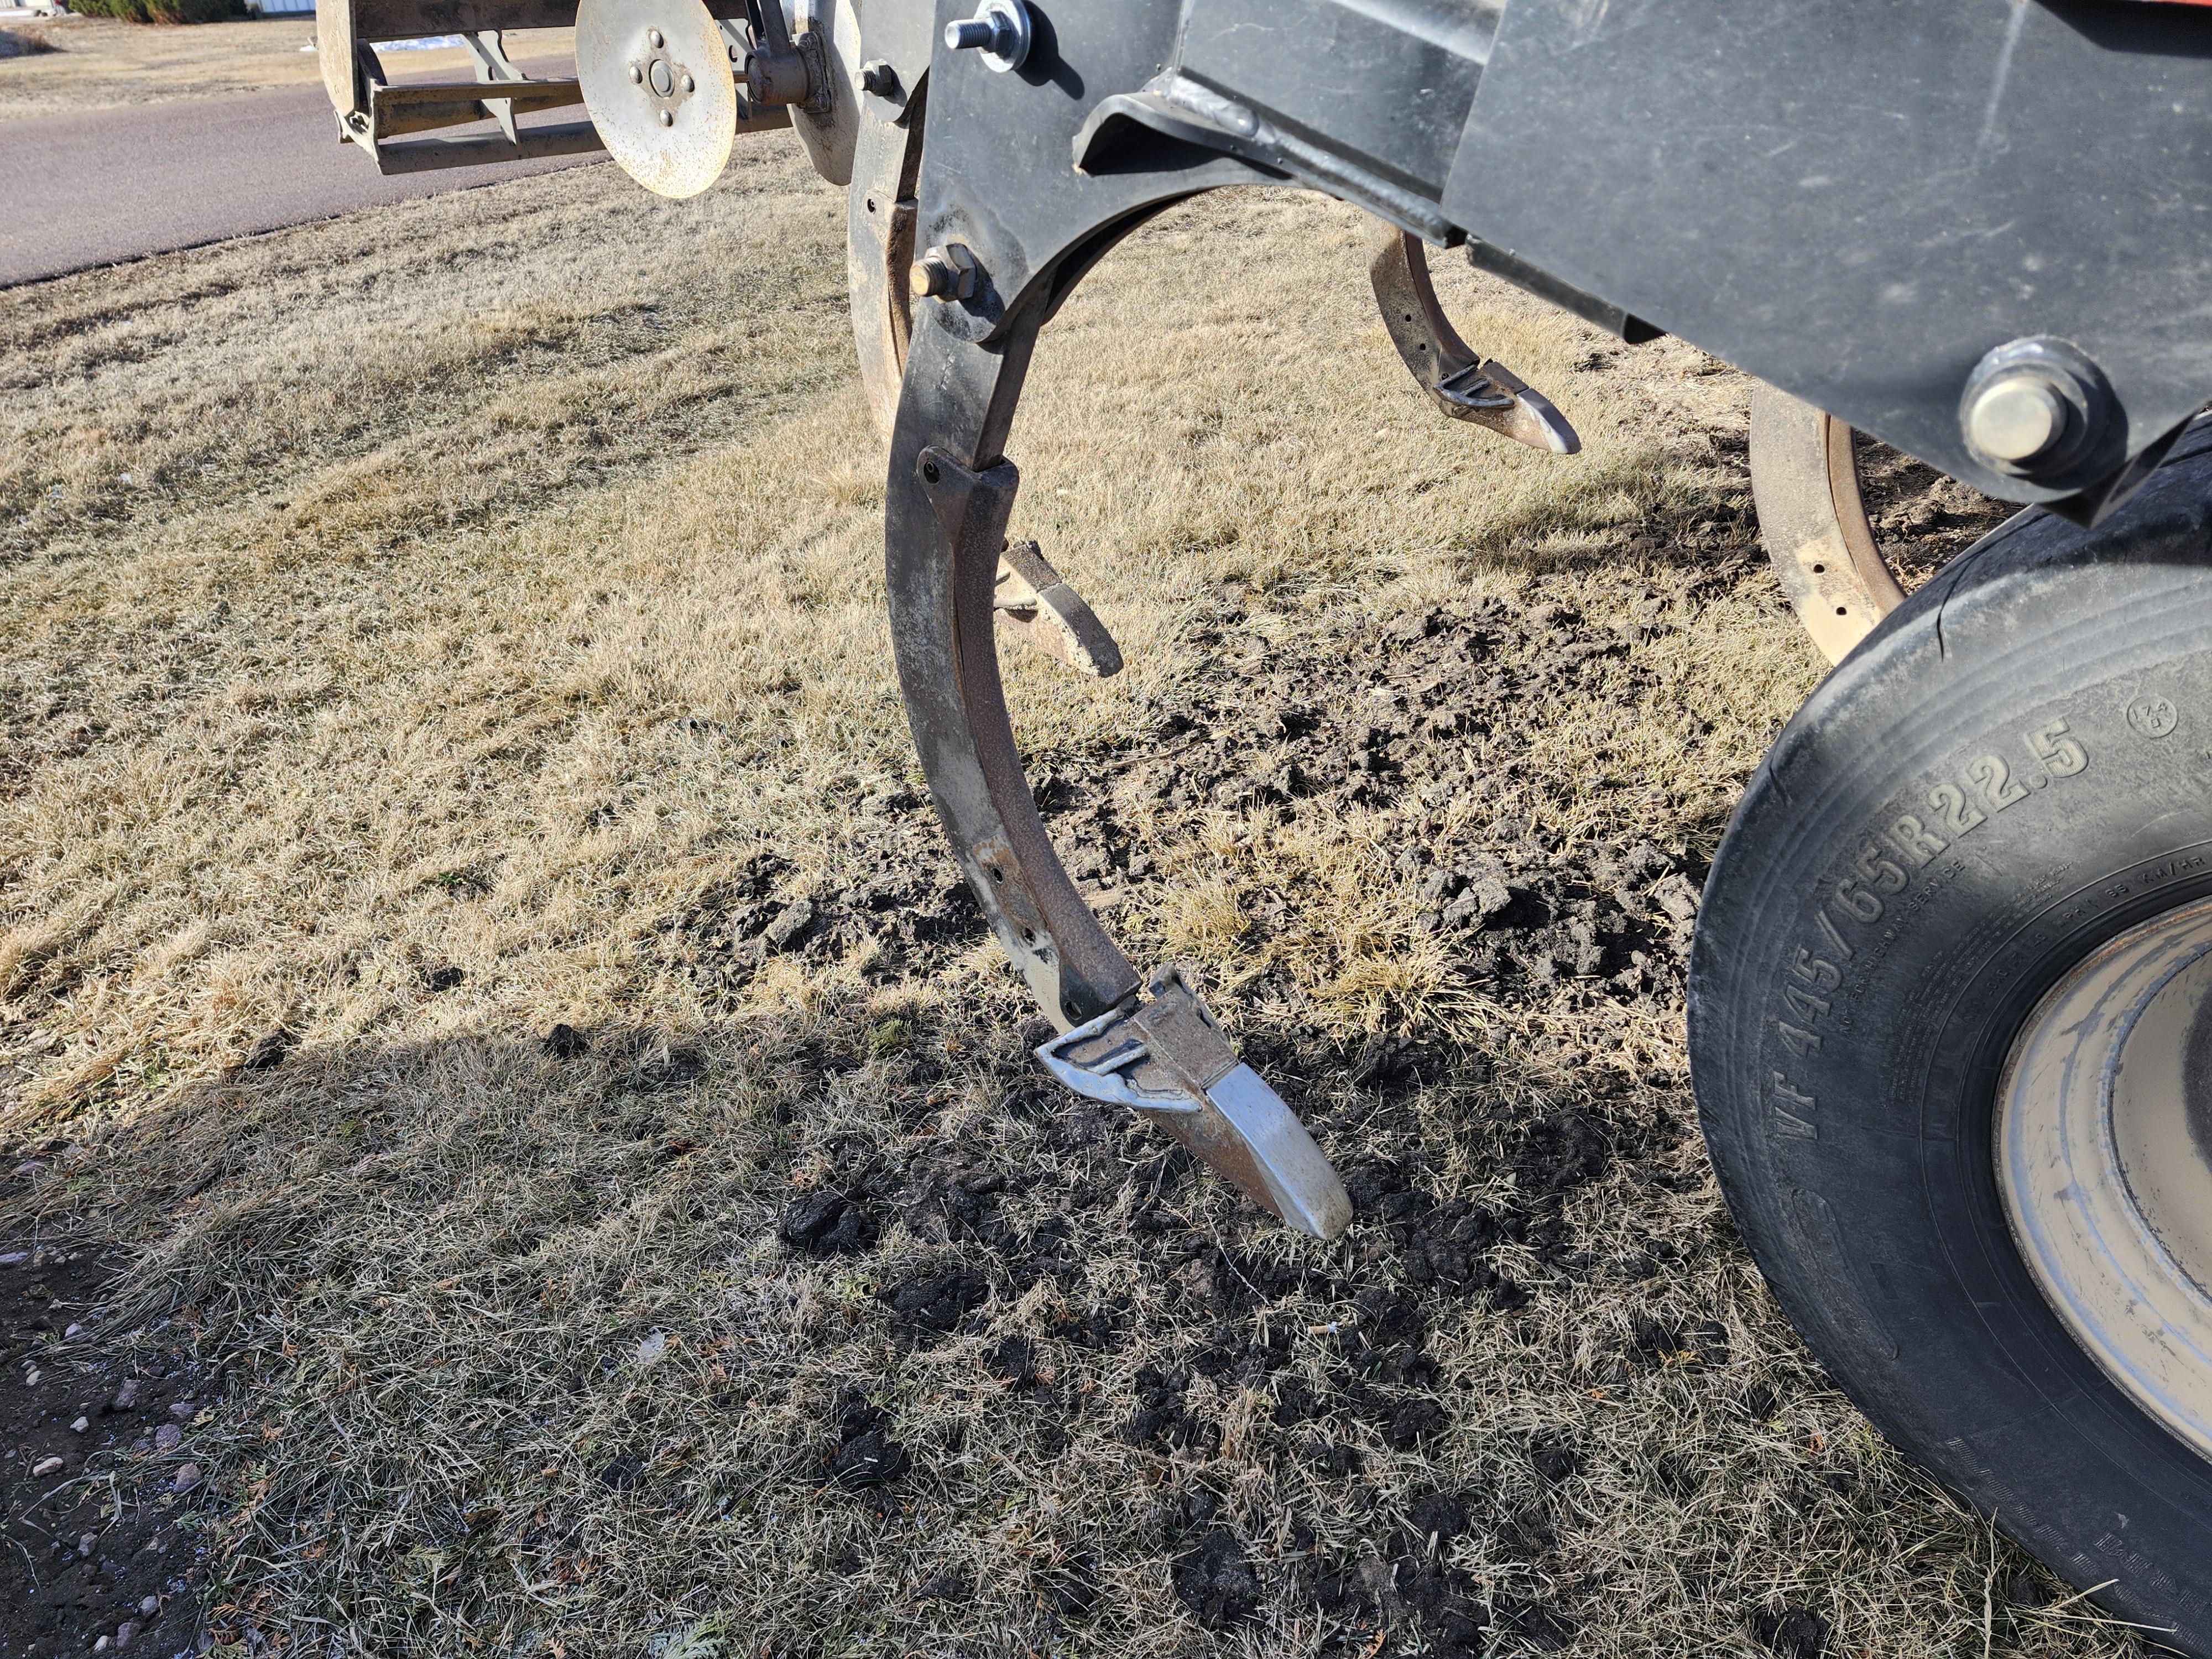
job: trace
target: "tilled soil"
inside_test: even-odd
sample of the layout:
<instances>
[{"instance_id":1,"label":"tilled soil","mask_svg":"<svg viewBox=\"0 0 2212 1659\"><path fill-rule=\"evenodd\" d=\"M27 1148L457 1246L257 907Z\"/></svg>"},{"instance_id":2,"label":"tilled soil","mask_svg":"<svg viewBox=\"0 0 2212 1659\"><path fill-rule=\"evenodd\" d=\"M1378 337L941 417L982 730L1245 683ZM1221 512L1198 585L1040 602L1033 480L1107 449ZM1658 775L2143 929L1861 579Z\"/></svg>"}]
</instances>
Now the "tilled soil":
<instances>
[{"instance_id":1,"label":"tilled soil","mask_svg":"<svg viewBox=\"0 0 2212 1659\"><path fill-rule=\"evenodd\" d=\"M9 1547L0 1554L0 1654L7 1659L129 1650L160 1656L194 1652L206 1577L192 1522L206 1497L204 1472L191 1458L193 1433L214 1403L212 1382L178 1352L152 1362L105 1352L98 1312L118 1264L94 1247L73 1248L66 1240L0 1240L0 1340L7 1371L0 1387L0 1530ZM17 1148L0 1154L17 1171L42 1164Z\"/></svg>"},{"instance_id":2,"label":"tilled soil","mask_svg":"<svg viewBox=\"0 0 2212 1659\"><path fill-rule=\"evenodd\" d=\"M1569 707L1583 733L1668 695L1650 664L1705 593L1756 577L1741 538L1596 607L1577 578L1400 614L1217 594L1186 623L1196 672L1128 738L1040 773L1036 786L1060 846L1140 958L1175 936L1177 898L1195 881L1230 881L1241 922L1211 975L1217 1008L1345 1174L1358 1220L1334 1246L1293 1237L1138 1122L1063 1095L1026 1052L1046 1034L1004 969L973 979L984 932L913 797L854 802L859 878L796 895L775 857L665 921L654 948L729 1005L720 1025L685 1034L556 1024L510 1061L456 1051L432 1066L526 1077L534 1152L517 1147L501 1082L477 1108L438 1102L435 1146L380 1104L402 1066L269 1046L168 1122L270 1123L287 1144L342 1136L295 1194L279 1195L242 1140L193 1182L219 1215L251 1193L252 1255L211 1231L136 1284L246 1382L191 1444L137 1446L140 1420L214 1390L189 1373L143 1383L143 1410L87 1469L125 1519L29 1617L78 1642L138 1595L189 1591L180 1556L137 1553L194 1505L178 1460L198 1452L225 1569L211 1638L264 1645L307 1640L352 1596L357 1644L443 1650L466 1630L613 1652L651 1632L702 1644L747 1626L763 1654L857 1653L890 1636L951 1653L1235 1650L1468 1656L1691 1642L1807 1659L1836 1652L1838 1605L1817 1577L1739 1565L1885 1553L1882 1515L1927 1499L1799 1353L1747 1268L1712 1189L1678 1054L1683 958L1723 797L1678 801L1665 840L1608 805L1603 737L1585 737L1589 789L1564 784L1533 710ZM1424 969L1395 983L1382 1036L1348 1042L1304 988L1324 977L1302 919L1335 902L1321 855L1281 862L1300 836L1363 849L1364 880L1393 899L1370 949ZM1893 1570L1940 1603L1949 1572L1997 1574L1992 1629L2025 1639L2063 1590L1963 1517L1955 1537ZM754 976L782 957L848 984L799 1022L765 1020L744 1000ZM568 1267L598 1216L636 1212L680 1219L611 1277ZM35 1451L113 1384L90 1356L40 1398ZM443 1200L404 1235L343 1213L368 1194L416 1190ZM503 1188L477 1243L450 1231L488 1180ZM162 1607L164 1643L190 1633L189 1593ZM296 1387L336 1363L374 1389ZM89 1149L61 1146L40 1184L84 1167ZM383 1604L343 1587L388 1578L406 1595ZM966 988L892 1006L880 987ZM632 1603L660 1609L644 1627L602 1622ZM343 1467L313 1451L326 1437L362 1449Z\"/></svg>"}]
</instances>

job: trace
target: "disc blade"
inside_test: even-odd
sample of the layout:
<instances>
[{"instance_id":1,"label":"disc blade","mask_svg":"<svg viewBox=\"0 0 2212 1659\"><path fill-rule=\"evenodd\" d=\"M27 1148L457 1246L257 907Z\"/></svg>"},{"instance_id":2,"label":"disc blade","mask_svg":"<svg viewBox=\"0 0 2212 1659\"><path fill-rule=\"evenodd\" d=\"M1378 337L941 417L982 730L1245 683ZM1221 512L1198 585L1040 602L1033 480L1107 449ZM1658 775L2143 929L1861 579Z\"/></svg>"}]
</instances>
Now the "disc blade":
<instances>
[{"instance_id":1,"label":"disc blade","mask_svg":"<svg viewBox=\"0 0 2212 1659\"><path fill-rule=\"evenodd\" d=\"M830 96L828 111L819 113L795 108L792 125L817 173L828 182L842 188L851 183L858 131L859 70L863 60L860 23L850 0L813 0L811 20L804 9L807 0L799 0L802 9L794 27L810 23L823 37Z\"/></svg>"},{"instance_id":2,"label":"disc blade","mask_svg":"<svg viewBox=\"0 0 2212 1659\"><path fill-rule=\"evenodd\" d=\"M732 154L738 99L726 46L719 27L701 0L579 0L575 38L578 75L586 109L610 155L633 179L656 193L679 199L696 195L719 177Z\"/></svg>"}]
</instances>

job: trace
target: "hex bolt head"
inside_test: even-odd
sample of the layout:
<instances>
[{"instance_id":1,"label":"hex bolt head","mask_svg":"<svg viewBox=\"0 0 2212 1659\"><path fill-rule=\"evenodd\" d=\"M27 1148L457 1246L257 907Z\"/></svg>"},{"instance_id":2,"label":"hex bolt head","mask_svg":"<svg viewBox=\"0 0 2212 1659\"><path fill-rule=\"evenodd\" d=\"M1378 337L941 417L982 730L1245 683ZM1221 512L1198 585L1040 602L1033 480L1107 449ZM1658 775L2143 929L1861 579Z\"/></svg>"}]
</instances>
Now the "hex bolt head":
<instances>
[{"instance_id":1,"label":"hex bolt head","mask_svg":"<svg viewBox=\"0 0 2212 1659\"><path fill-rule=\"evenodd\" d=\"M898 78L895 69L887 60L872 60L862 66L860 82L862 91L872 95L888 97L896 93L898 86Z\"/></svg>"},{"instance_id":2,"label":"hex bolt head","mask_svg":"<svg viewBox=\"0 0 2212 1659\"><path fill-rule=\"evenodd\" d=\"M979 285L979 267L973 253L964 244L954 242L930 247L909 270L910 292L916 297L930 297L948 301L963 301L974 298Z\"/></svg>"}]
</instances>

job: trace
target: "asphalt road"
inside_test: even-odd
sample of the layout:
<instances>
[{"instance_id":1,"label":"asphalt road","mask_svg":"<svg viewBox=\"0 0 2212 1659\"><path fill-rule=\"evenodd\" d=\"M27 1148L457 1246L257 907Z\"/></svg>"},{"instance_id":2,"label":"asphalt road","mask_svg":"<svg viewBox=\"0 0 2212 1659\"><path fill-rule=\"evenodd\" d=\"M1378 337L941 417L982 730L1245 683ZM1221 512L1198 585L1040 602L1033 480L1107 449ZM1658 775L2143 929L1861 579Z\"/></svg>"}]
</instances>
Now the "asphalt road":
<instances>
[{"instance_id":1,"label":"asphalt road","mask_svg":"<svg viewBox=\"0 0 2212 1659\"><path fill-rule=\"evenodd\" d=\"M339 144L326 94L315 85L15 120L0 125L0 288L343 214L361 209L601 161L602 155L502 163L490 167L384 177L356 146ZM524 119L580 120L580 107Z\"/></svg>"}]
</instances>

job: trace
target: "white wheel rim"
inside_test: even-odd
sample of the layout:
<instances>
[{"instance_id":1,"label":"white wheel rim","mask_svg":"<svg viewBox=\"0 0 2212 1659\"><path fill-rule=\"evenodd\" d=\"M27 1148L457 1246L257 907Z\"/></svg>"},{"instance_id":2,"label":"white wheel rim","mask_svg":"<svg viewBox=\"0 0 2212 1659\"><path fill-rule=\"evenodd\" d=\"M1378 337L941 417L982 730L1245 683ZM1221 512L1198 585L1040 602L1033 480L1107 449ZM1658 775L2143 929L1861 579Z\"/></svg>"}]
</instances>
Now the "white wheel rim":
<instances>
[{"instance_id":1,"label":"white wheel rim","mask_svg":"<svg viewBox=\"0 0 2212 1659\"><path fill-rule=\"evenodd\" d=\"M2014 1239L2045 1296L2075 1340L2124 1393L2199 1455L2212 1461L2212 900L2181 906L2112 940L2081 963L2044 998L2017 1037L1998 1090L1996 1118L1996 1170Z\"/></svg>"}]
</instances>

